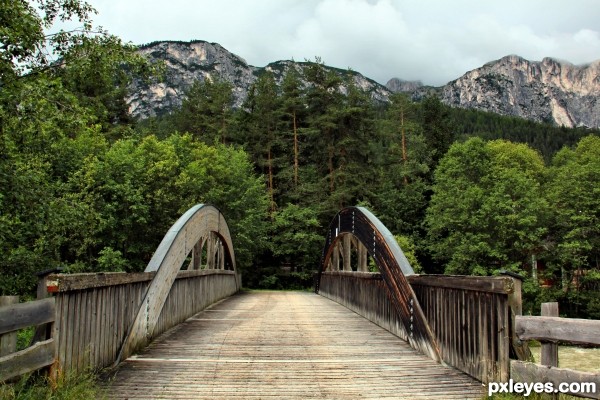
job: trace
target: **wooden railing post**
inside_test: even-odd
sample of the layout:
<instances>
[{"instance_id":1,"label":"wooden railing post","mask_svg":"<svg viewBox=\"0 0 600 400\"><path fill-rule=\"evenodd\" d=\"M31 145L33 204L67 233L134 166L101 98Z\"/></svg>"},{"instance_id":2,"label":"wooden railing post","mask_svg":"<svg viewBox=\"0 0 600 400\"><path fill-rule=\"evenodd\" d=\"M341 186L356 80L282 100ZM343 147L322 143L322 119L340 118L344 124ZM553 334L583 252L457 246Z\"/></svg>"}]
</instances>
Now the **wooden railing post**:
<instances>
[{"instance_id":1,"label":"wooden railing post","mask_svg":"<svg viewBox=\"0 0 600 400\"><path fill-rule=\"evenodd\" d=\"M515 318L522 315L522 283L524 278L520 275L507 271L502 271L501 274L511 278L513 283L513 291L508 294L508 303L510 311L510 320L511 326L510 330L511 338L511 347L515 354L517 359L524 361L533 361L533 357L527 343L518 338L515 327L516 325Z\"/></svg>"},{"instance_id":2,"label":"wooden railing post","mask_svg":"<svg viewBox=\"0 0 600 400\"><path fill-rule=\"evenodd\" d=\"M541 364L553 367L558 367L558 344L550 342L542 342L541 347ZM551 302L549 303L541 303L541 316L554 317L558 317L559 315L558 302Z\"/></svg>"},{"instance_id":3,"label":"wooden railing post","mask_svg":"<svg viewBox=\"0 0 600 400\"><path fill-rule=\"evenodd\" d=\"M62 268L54 268L35 273L38 278L37 295L37 299L40 300L46 298L50 296L48 292L47 286L48 276L51 274L60 273L62 270ZM55 323L51 323L42 325L36 327L35 332L32 338L30 345L46 340L54 336L52 331L55 327Z\"/></svg>"},{"instance_id":4,"label":"wooden railing post","mask_svg":"<svg viewBox=\"0 0 600 400\"><path fill-rule=\"evenodd\" d=\"M0 357L2 357L15 352L17 347L17 332L13 331L5 334L0 334ZM0 296L0 307L19 303L19 296Z\"/></svg>"}]
</instances>

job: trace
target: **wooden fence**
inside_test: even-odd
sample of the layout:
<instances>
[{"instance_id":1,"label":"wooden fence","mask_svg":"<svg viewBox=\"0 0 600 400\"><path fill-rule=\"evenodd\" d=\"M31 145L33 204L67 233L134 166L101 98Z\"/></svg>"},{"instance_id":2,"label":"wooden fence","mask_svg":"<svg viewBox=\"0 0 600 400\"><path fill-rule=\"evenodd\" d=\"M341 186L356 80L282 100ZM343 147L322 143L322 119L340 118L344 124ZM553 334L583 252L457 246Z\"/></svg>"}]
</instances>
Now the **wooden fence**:
<instances>
[{"instance_id":1,"label":"wooden fence","mask_svg":"<svg viewBox=\"0 0 600 400\"><path fill-rule=\"evenodd\" d=\"M5 296L10 297L9 301L5 298L0 301L0 383L8 380L53 364L55 360L56 343L52 326L55 320L55 299L51 298L23 303L18 303L18 296ZM17 331L27 327L50 324L50 336L43 338L29 347L17 352Z\"/></svg>"},{"instance_id":2,"label":"wooden fence","mask_svg":"<svg viewBox=\"0 0 600 400\"><path fill-rule=\"evenodd\" d=\"M142 273L121 273L54 275L48 277L48 290L55 293L58 338L56 352L59 369L81 371L100 369L114 364L130 327L137 314L146 293L147 288L155 274L154 272ZM239 278L234 271L220 270L196 270L194 271L180 271L163 308L151 337L155 337L214 303L238 291L240 283Z\"/></svg>"},{"instance_id":3,"label":"wooden fence","mask_svg":"<svg viewBox=\"0 0 600 400\"><path fill-rule=\"evenodd\" d=\"M520 314L520 281L510 277L476 277L456 276L412 275L407 278L413 289L428 322L438 342L443 361L463 371L485 383L495 381L508 381L510 368L509 358L514 314ZM322 272L319 293L345 306L386 329L403 339L407 340L409 332L405 329L389 299L387 289L379 273L335 271Z\"/></svg>"},{"instance_id":4,"label":"wooden fence","mask_svg":"<svg viewBox=\"0 0 600 400\"><path fill-rule=\"evenodd\" d=\"M542 343L541 356L541 365L515 360L511 360L511 378L518 382L551 382L554 388L558 389L560 384L567 384L571 390L570 384L579 386L583 383L593 384L595 389L593 392L578 391L570 391L566 392L580 397L600 399L600 374L596 373L576 371L571 369L559 368L558 342L565 342L579 344L600 346L600 320L593 320L562 318L558 317L558 303L542 303L542 316L517 316L515 323L516 334L520 340L538 340Z\"/></svg>"}]
</instances>

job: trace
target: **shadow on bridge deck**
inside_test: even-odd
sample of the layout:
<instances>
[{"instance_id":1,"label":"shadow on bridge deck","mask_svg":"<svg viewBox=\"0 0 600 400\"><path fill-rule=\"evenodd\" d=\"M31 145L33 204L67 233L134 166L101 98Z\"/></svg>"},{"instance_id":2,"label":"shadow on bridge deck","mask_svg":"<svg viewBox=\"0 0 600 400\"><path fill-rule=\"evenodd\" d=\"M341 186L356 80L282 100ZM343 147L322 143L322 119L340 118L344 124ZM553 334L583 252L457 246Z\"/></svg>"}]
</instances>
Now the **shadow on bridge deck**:
<instances>
[{"instance_id":1,"label":"shadow on bridge deck","mask_svg":"<svg viewBox=\"0 0 600 400\"><path fill-rule=\"evenodd\" d=\"M119 399L207 399L323 398L336 399L373 398L479 399L484 395L481 383L455 369L443 366L418 353L397 337L333 301L309 292L248 292L235 295L200 313L162 335L140 354L134 356L123 362L108 385L108 397Z\"/></svg>"}]
</instances>

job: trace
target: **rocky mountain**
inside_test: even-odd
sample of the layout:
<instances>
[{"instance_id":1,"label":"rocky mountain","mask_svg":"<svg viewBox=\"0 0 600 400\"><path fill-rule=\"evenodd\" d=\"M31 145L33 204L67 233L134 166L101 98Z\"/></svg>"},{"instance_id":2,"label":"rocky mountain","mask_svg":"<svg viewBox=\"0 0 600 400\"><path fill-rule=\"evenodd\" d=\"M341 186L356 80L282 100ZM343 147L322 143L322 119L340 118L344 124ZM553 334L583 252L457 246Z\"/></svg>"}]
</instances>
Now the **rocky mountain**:
<instances>
[{"instance_id":1,"label":"rocky mountain","mask_svg":"<svg viewBox=\"0 0 600 400\"><path fill-rule=\"evenodd\" d=\"M569 127L583 126L596 128L600 126L600 60L587 65L579 66L545 57L541 62L529 61L517 56L511 55L484 65L441 87L424 86L420 81L404 81L396 78L392 79L384 86L356 72L325 67L343 76L350 74L356 85L369 93L375 101L386 102L392 92L408 93L415 101L434 93L450 106L479 109L504 115L516 116L541 122L551 122ZM165 62L166 74L163 82L150 84L137 82L132 86L128 100L132 116L143 118L168 112L180 106L186 91L197 80L220 78L232 82L234 89L235 107L241 107L251 86L263 71L270 70L279 84L289 67L300 71L307 66L308 62L278 61L263 67L251 66L242 58L228 51L218 44L201 41L182 42L164 41L141 46L138 51L151 60Z\"/></svg>"},{"instance_id":2,"label":"rocky mountain","mask_svg":"<svg viewBox=\"0 0 600 400\"><path fill-rule=\"evenodd\" d=\"M163 41L141 46L138 51L152 61L163 61L165 66L165 77L161 82L149 84L141 82L133 82L128 99L130 113L135 117L144 118L168 112L180 106L186 92L192 85L195 80L214 79L221 79L231 82L234 88L234 107L240 107L246 98L251 86L262 72L267 70L272 72L276 81L281 84L286 72L289 68L294 68L299 71L307 66L308 62L278 61L263 67L255 67L250 65L242 58L228 51L218 44L201 41L183 42ZM391 93L386 87L355 72L325 67L343 76L351 74L355 84L370 94L375 101L386 102Z\"/></svg>"},{"instance_id":3,"label":"rocky mountain","mask_svg":"<svg viewBox=\"0 0 600 400\"><path fill-rule=\"evenodd\" d=\"M600 60L587 65L579 66L545 57L541 62L529 61L518 56L512 55L486 64L439 88L426 87L421 85L402 84L400 80L390 80L387 85L390 90L409 93L414 99L418 99L429 93L436 93L443 102L454 107L473 108L505 115L516 116L540 122L549 122L569 127L583 126L593 128L600 128Z\"/></svg>"}]
</instances>

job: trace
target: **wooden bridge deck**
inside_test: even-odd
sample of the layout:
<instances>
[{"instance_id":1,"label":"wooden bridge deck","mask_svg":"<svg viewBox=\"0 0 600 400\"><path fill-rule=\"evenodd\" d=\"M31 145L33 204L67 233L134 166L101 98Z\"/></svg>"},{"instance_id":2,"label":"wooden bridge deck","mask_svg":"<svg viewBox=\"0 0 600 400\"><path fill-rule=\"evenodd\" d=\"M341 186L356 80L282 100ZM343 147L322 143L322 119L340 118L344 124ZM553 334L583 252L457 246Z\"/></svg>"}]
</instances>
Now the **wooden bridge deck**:
<instances>
[{"instance_id":1,"label":"wooden bridge deck","mask_svg":"<svg viewBox=\"0 0 600 400\"><path fill-rule=\"evenodd\" d=\"M316 398L339 399L372 398L480 399L484 395L481 383L453 368L442 366L415 351L395 336L342 306L323 297L307 292L249 292L235 295L200 313L162 335L141 353L126 360L108 384L108 397L118 399L215 399Z\"/></svg>"}]
</instances>

